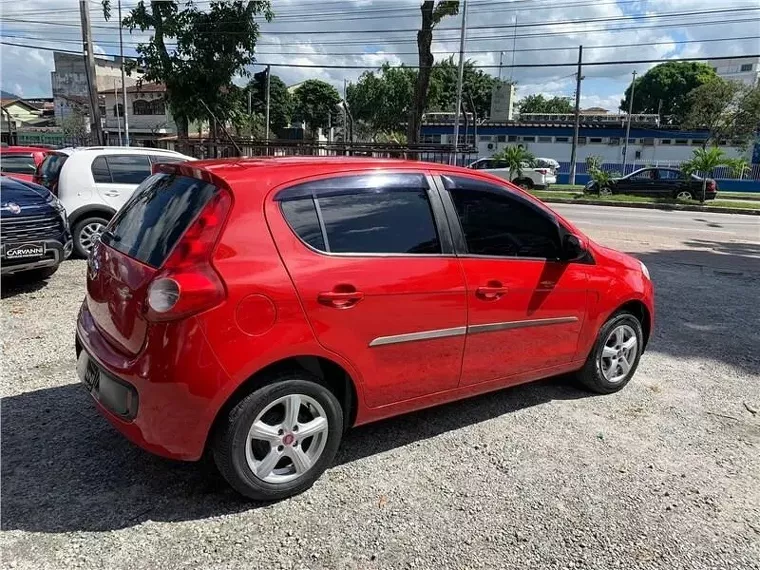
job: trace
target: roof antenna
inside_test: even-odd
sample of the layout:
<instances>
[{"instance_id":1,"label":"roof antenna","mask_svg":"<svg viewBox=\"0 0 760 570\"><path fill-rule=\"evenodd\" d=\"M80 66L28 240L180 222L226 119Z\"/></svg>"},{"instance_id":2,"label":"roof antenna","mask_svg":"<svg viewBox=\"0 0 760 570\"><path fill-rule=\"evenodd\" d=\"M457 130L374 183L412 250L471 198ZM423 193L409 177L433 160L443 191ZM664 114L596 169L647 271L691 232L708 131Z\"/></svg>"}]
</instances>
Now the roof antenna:
<instances>
[{"instance_id":1,"label":"roof antenna","mask_svg":"<svg viewBox=\"0 0 760 570\"><path fill-rule=\"evenodd\" d=\"M229 139L235 148L238 154L238 157L242 157L243 154L241 149L229 133L224 125L216 116L210 109L203 99L199 99L201 103L207 111L221 127L224 133Z\"/></svg>"}]
</instances>

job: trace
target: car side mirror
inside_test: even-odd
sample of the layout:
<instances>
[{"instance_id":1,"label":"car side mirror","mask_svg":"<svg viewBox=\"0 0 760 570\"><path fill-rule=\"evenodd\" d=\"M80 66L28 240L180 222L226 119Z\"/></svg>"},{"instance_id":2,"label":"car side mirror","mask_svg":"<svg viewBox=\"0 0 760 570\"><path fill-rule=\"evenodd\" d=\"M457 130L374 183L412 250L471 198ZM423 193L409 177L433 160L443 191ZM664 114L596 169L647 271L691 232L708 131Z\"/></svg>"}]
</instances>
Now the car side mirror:
<instances>
[{"instance_id":1,"label":"car side mirror","mask_svg":"<svg viewBox=\"0 0 760 570\"><path fill-rule=\"evenodd\" d=\"M571 234L564 235L563 244L563 248L564 260L569 262L583 258L587 252L586 248L582 241L577 235Z\"/></svg>"}]
</instances>

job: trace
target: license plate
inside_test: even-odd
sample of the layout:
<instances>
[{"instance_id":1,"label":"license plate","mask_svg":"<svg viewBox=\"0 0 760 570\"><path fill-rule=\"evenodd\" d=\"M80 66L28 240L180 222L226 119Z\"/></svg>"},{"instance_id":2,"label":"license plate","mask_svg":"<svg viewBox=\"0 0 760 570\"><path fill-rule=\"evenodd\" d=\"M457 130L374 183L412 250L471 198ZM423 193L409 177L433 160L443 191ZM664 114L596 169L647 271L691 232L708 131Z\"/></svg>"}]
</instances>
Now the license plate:
<instances>
[{"instance_id":1,"label":"license plate","mask_svg":"<svg viewBox=\"0 0 760 570\"><path fill-rule=\"evenodd\" d=\"M36 258L44 256L46 249L44 243L28 243L30 244L18 245L20 246L7 247L5 253L5 258L8 260L27 258Z\"/></svg>"},{"instance_id":2,"label":"license plate","mask_svg":"<svg viewBox=\"0 0 760 570\"><path fill-rule=\"evenodd\" d=\"M97 386L99 381L100 371L96 364L89 357L86 352L82 351L78 359L77 366L77 372L80 379L90 393Z\"/></svg>"}]
</instances>

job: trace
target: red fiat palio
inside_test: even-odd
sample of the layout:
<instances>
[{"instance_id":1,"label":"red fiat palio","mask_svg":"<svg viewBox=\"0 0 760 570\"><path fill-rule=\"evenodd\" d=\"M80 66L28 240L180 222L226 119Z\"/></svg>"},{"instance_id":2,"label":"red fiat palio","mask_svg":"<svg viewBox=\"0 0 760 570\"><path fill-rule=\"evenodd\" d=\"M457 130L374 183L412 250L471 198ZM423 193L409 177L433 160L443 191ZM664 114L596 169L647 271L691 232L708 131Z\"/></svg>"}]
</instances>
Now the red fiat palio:
<instances>
[{"instance_id":1,"label":"red fiat palio","mask_svg":"<svg viewBox=\"0 0 760 570\"><path fill-rule=\"evenodd\" d=\"M405 160L298 158L220 160L158 166L113 219L88 260L87 293L77 321L78 374L104 416L130 440L148 451L174 459L197 460L209 449L226 480L243 495L260 500L276 500L307 489L330 464L348 427L571 371L590 389L604 394L618 391L633 377L653 327L653 287L646 267L639 260L597 244L538 200L499 178L467 169Z\"/></svg>"}]
</instances>

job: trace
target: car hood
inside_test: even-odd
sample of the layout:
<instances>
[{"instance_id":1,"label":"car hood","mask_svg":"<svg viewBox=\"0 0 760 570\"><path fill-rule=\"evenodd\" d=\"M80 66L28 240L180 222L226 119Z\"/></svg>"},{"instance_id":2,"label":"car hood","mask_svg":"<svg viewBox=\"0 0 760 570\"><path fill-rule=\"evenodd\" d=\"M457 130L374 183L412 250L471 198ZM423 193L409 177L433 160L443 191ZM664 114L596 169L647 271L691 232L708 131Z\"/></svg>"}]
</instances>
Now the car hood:
<instances>
[{"instance_id":1,"label":"car hood","mask_svg":"<svg viewBox=\"0 0 760 570\"><path fill-rule=\"evenodd\" d=\"M608 264L620 266L627 269L639 271L641 268L641 263L639 260L632 256L610 248L601 245L593 241L593 252L596 257L603 257Z\"/></svg>"},{"instance_id":2,"label":"car hood","mask_svg":"<svg viewBox=\"0 0 760 570\"><path fill-rule=\"evenodd\" d=\"M15 203L20 206L35 205L46 203L50 198L50 193L46 188L33 184L29 184L15 179L12 183L7 183L3 179L3 183L0 187L0 192L2 205L5 209L6 204L11 203Z\"/></svg>"}]
</instances>

